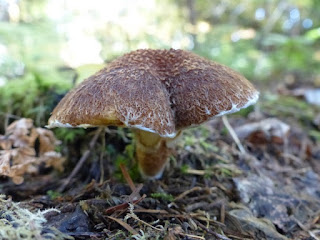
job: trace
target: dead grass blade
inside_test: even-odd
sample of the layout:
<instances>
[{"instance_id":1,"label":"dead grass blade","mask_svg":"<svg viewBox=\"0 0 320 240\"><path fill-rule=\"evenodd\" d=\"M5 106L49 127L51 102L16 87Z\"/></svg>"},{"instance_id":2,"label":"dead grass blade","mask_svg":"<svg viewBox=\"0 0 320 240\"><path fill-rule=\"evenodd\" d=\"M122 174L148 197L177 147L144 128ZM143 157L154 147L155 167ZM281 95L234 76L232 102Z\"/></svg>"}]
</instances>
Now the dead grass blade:
<instances>
[{"instance_id":1,"label":"dead grass blade","mask_svg":"<svg viewBox=\"0 0 320 240\"><path fill-rule=\"evenodd\" d=\"M122 163L120 163L120 168L124 177L130 188L132 192L135 192L136 190L136 188L133 182L133 181L128 173L128 172L124 164Z\"/></svg>"},{"instance_id":2,"label":"dead grass blade","mask_svg":"<svg viewBox=\"0 0 320 240\"><path fill-rule=\"evenodd\" d=\"M132 234L134 235L138 235L139 233L129 225L120 219L109 216L106 217L118 223L119 224Z\"/></svg>"},{"instance_id":3,"label":"dead grass blade","mask_svg":"<svg viewBox=\"0 0 320 240\"><path fill-rule=\"evenodd\" d=\"M193 188L186 191L177 196L174 200L175 201L179 200L183 198L189 194L196 191L200 191L204 189L201 187L193 187Z\"/></svg>"},{"instance_id":4,"label":"dead grass blade","mask_svg":"<svg viewBox=\"0 0 320 240\"><path fill-rule=\"evenodd\" d=\"M107 214L111 214L117 211L119 211L127 209L129 207L129 203L127 202L120 204L109 208L105 210L106 215ZM137 200L133 201L132 204L134 205L142 201L146 196L145 193L142 197Z\"/></svg>"}]
</instances>

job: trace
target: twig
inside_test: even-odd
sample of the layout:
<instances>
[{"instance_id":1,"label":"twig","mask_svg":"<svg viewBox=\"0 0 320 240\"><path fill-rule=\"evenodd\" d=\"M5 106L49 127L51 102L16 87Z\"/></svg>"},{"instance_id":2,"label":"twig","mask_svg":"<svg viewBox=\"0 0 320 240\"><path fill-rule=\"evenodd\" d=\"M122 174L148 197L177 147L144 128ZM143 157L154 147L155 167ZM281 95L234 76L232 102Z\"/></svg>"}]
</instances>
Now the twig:
<instances>
[{"instance_id":1,"label":"twig","mask_svg":"<svg viewBox=\"0 0 320 240\"><path fill-rule=\"evenodd\" d=\"M218 160L219 160L225 163L230 163L230 160L227 159L213 152L211 152L210 155L211 155Z\"/></svg>"},{"instance_id":2,"label":"twig","mask_svg":"<svg viewBox=\"0 0 320 240\"><path fill-rule=\"evenodd\" d=\"M109 214L111 214L117 211L123 210L128 208L129 207L129 203L127 202L120 204L109 208L104 211L104 213ZM142 197L137 200L135 200L131 203L134 204L132 205L137 204L143 200L146 196L145 193Z\"/></svg>"},{"instance_id":3,"label":"twig","mask_svg":"<svg viewBox=\"0 0 320 240\"><path fill-rule=\"evenodd\" d=\"M0 111L0 115L1 115L5 116L4 127L5 132L9 124L9 119L11 118L17 120L21 119L21 117L19 116L13 115L9 113L7 113Z\"/></svg>"},{"instance_id":4,"label":"twig","mask_svg":"<svg viewBox=\"0 0 320 240\"><path fill-rule=\"evenodd\" d=\"M106 217L116 222L126 229L127 230L132 234L135 235L140 234L128 224L124 222L120 219L109 216Z\"/></svg>"},{"instance_id":5,"label":"twig","mask_svg":"<svg viewBox=\"0 0 320 240\"><path fill-rule=\"evenodd\" d=\"M143 184L138 184L137 188L136 186L133 192L132 190L132 193L128 196L126 201L128 202L132 202L140 198L141 198L141 197L139 193L141 190L143 186Z\"/></svg>"},{"instance_id":6,"label":"twig","mask_svg":"<svg viewBox=\"0 0 320 240\"><path fill-rule=\"evenodd\" d=\"M235 142L239 149L241 153L245 154L246 152L237 135L232 127L229 122L226 116L224 116L226 115L222 116L222 120L225 126L229 132L231 136Z\"/></svg>"},{"instance_id":7,"label":"twig","mask_svg":"<svg viewBox=\"0 0 320 240\"><path fill-rule=\"evenodd\" d=\"M162 228L155 227L148 223L142 220L133 212L134 208L134 205L133 204L129 204L129 210L130 212L125 216L125 220L126 219L132 218L141 223L155 230L163 232L165 230Z\"/></svg>"},{"instance_id":8,"label":"twig","mask_svg":"<svg viewBox=\"0 0 320 240\"><path fill-rule=\"evenodd\" d=\"M156 214L168 214L168 211L159 209L160 210L154 209L134 209L133 212L136 213L141 213Z\"/></svg>"},{"instance_id":9,"label":"twig","mask_svg":"<svg viewBox=\"0 0 320 240\"><path fill-rule=\"evenodd\" d=\"M205 238L200 236L187 234L183 233L177 233L180 235L185 237L190 238L196 239L205 240Z\"/></svg>"},{"instance_id":10,"label":"twig","mask_svg":"<svg viewBox=\"0 0 320 240\"><path fill-rule=\"evenodd\" d=\"M186 219L193 218L194 221L194 218L200 221L203 221L208 222L214 224L214 225L223 228L221 227L226 227L224 223L223 225L222 223L212 219L208 219L207 217L203 216L204 215L200 213L178 214L170 214L162 213L161 211L161 215L157 216L159 217L166 218L177 218Z\"/></svg>"},{"instance_id":11,"label":"twig","mask_svg":"<svg viewBox=\"0 0 320 240\"><path fill-rule=\"evenodd\" d=\"M320 240L320 237L319 239L313 231L308 231L309 235L316 240Z\"/></svg>"},{"instance_id":12,"label":"twig","mask_svg":"<svg viewBox=\"0 0 320 240\"><path fill-rule=\"evenodd\" d=\"M120 168L124 177L130 188L132 192L135 192L136 190L136 188L124 164L122 163L120 163Z\"/></svg>"},{"instance_id":13,"label":"twig","mask_svg":"<svg viewBox=\"0 0 320 240\"><path fill-rule=\"evenodd\" d=\"M96 143L99 136L102 131L103 128L98 128L98 129L89 144L89 149L85 151L85 152L80 159L75 167L71 173L61 186L58 189L59 192L63 192L70 182L73 177L77 174L87 159L90 155L91 150L92 150Z\"/></svg>"},{"instance_id":14,"label":"twig","mask_svg":"<svg viewBox=\"0 0 320 240\"><path fill-rule=\"evenodd\" d=\"M188 174L198 175L201 176L205 174L205 170L201 170L188 168L186 171L187 175Z\"/></svg>"},{"instance_id":15,"label":"twig","mask_svg":"<svg viewBox=\"0 0 320 240\"><path fill-rule=\"evenodd\" d=\"M195 220L194 220L198 226L204 230L212 235L213 235L219 239L224 240L231 240L231 239L227 237L222 235L215 232L210 229L209 229L201 223L199 221Z\"/></svg>"},{"instance_id":16,"label":"twig","mask_svg":"<svg viewBox=\"0 0 320 240\"><path fill-rule=\"evenodd\" d=\"M4 115L5 117L12 118L18 120L22 118L22 117L8 113L7 113L0 111L0 115Z\"/></svg>"},{"instance_id":17,"label":"twig","mask_svg":"<svg viewBox=\"0 0 320 240\"><path fill-rule=\"evenodd\" d=\"M183 198L187 195L195 191L200 191L204 189L201 187L193 187L193 188L186 191L182 193L173 200L175 201L179 200Z\"/></svg>"},{"instance_id":18,"label":"twig","mask_svg":"<svg viewBox=\"0 0 320 240\"><path fill-rule=\"evenodd\" d=\"M225 205L223 204L221 204L220 215L220 219L221 223L223 223L224 225L225 221Z\"/></svg>"}]
</instances>

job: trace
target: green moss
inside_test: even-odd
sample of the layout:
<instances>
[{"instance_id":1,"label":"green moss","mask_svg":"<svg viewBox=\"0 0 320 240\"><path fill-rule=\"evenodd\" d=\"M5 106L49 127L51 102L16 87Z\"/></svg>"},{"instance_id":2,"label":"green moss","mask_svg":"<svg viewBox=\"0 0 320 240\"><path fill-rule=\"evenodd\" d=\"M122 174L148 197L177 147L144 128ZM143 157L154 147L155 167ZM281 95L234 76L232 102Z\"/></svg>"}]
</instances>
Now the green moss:
<instances>
[{"instance_id":1,"label":"green moss","mask_svg":"<svg viewBox=\"0 0 320 240\"><path fill-rule=\"evenodd\" d=\"M61 196L61 193L56 191L50 190L49 191L48 189L47 194L50 198L52 200L53 200Z\"/></svg>"},{"instance_id":2,"label":"green moss","mask_svg":"<svg viewBox=\"0 0 320 240\"><path fill-rule=\"evenodd\" d=\"M130 144L126 145L125 149L123 153L115 153L115 155L113 159L115 159L115 166L116 166L115 170L115 174L116 178L123 181L123 176L120 168L120 164L122 164L127 167L128 171L129 174L133 181L137 181L140 180L141 176L139 171L138 166L135 160L135 148L134 139Z\"/></svg>"},{"instance_id":3,"label":"green moss","mask_svg":"<svg viewBox=\"0 0 320 240\"><path fill-rule=\"evenodd\" d=\"M220 134L223 136L227 136L229 133L228 129L227 129L224 125L220 131Z\"/></svg>"},{"instance_id":4,"label":"green moss","mask_svg":"<svg viewBox=\"0 0 320 240\"><path fill-rule=\"evenodd\" d=\"M187 164L183 164L180 169L180 170L182 174L186 174L188 169L189 169L189 166Z\"/></svg>"},{"instance_id":5,"label":"green moss","mask_svg":"<svg viewBox=\"0 0 320 240\"><path fill-rule=\"evenodd\" d=\"M204 150L205 151L218 152L219 148L216 146L211 142L206 142L204 138L201 142L200 140L200 145Z\"/></svg>"},{"instance_id":6,"label":"green moss","mask_svg":"<svg viewBox=\"0 0 320 240\"><path fill-rule=\"evenodd\" d=\"M320 109L315 106L311 105L304 100L297 98L289 96L285 96L270 94L265 94L263 97L264 99L260 101L261 107L262 110L267 112L272 115L276 116L289 117L297 118L301 121L312 121L315 116L315 108Z\"/></svg>"},{"instance_id":7,"label":"green moss","mask_svg":"<svg viewBox=\"0 0 320 240\"><path fill-rule=\"evenodd\" d=\"M86 132L86 130L81 128L56 128L55 130L54 128L55 136L60 140L61 140L66 143L71 143L75 141L75 139L79 137L80 136L84 136Z\"/></svg>"},{"instance_id":8,"label":"green moss","mask_svg":"<svg viewBox=\"0 0 320 240\"><path fill-rule=\"evenodd\" d=\"M320 131L314 130L310 130L309 133L310 136L314 138L317 142L320 142Z\"/></svg>"},{"instance_id":9,"label":"green moss","mask_svg":"<svg viewBox=\"0 0 320 240\"><path fill-rule=\"evenodd\" d=\"M224 177L232 177L233 176L233 172L229 169L225 168L220 168L219 170L221 171L221 175Z\"/></svg>"},{"instance_id":10,"label":"green moss","mask_svg":"<svg viewBox=\"0 0 320 240\"><path fill-rule=\"evenodd\" d=\"M153 193L152 192L151 197L158 199L160 199L164 201L168 201L170 202L174 201L174 197L170 194L164 193Z\"/></svg>"},{"instance_id":11,"label":"green moss","mask_svg":"<svg viewBox=\"0 0 320 240\"><path fill-rule=\"evenodd\" d=\"M184 138L184 145L187 146L193 146L197 141L197 140L194 136L190 135L186 135Z\"/></svg>"},{"instance_id":12,"label":"green moss","mask_svg":"<svg viewBox=\"0 0 320 240\"><path fill-rule=\"evenodd\" d=\"M239 111L235 113L234 114L234 115L238 115L243 117L247 117L249 114L250 113L254 110L254 105L252 105L246 108L242 109Z\"/></svg>"},{"instance_id":13,"label":"green moss","mask_svg":"<svg viewBox=\"0 0 320 240\"><path fill-rule=\"evenodd\" d=\"M210 179L214 174L214 172L209 169L205 169L203 177L206 179Z\"/></svg>"},{"instance_id":14,"label":"green moss","mask_svg":"<svg viewBox=\"0 0 320 240\"><path fill-rule=\"evenodd\" d=\"M21 77L13 79L7 82L5 85L0 87L0 109L5 112L22 117L32 118L37 126L42 126L46 124L51 111L62 93L66 92L70 84L66 84L66 81L58 73L53 71L49 72L44 72L37 70L30 70Z\"/></svg>"}]
</instances>

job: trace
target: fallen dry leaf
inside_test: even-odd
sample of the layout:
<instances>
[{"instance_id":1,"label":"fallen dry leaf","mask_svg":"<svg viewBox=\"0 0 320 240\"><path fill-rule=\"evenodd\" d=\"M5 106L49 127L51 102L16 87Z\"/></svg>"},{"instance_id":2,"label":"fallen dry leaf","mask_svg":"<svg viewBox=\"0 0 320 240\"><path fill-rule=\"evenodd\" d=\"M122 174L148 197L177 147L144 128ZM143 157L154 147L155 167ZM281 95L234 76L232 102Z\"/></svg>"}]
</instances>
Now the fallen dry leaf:
<instances>
[{"instance_id":1,"label":"fallen dry leaf","mask_svg":"<svg viewBox=\"0 0 320 240\"><path fill-rule=\"evenodd\" d=\"M5 136L0 135L0 148L4 150L11 149L12 145L12 141Z\"/></svg>"},{"instance_id":2,"label":"fallen dry leaf","mask_svg":"<svg viewBox=\"0 0 320 240\"><path fill-rule=\"evenodd\" d=\"M0 175L6 176L10 177L15 184L21 184L24 180L23 176L26 174L37 174L40 165L44 162L46 167L52 167L58 170L63 171L63 166L64 158L61 157L60 153L54 152L55 146L59 143L56 139L52 131L41 128L34 128L32 120L23 118L12 123L7 129L5 135L0 137L0 146L2 150L0 150Z\"/></svg>"},{"instance_id":3,"label":"fallen dry leaf","mask_svg":"<svg viewBox=\"0 0 320 240\"><path fill-rule=\"evenodd\" d=\"M283 143L290 129L289 125L275 118L269 118L258 122L250 123L243 125L234 129L237 135L240 139L246 139L244 138L254 139L255 144L256 143L275 142L280 144Z\"/></svg>"}]
</instances>

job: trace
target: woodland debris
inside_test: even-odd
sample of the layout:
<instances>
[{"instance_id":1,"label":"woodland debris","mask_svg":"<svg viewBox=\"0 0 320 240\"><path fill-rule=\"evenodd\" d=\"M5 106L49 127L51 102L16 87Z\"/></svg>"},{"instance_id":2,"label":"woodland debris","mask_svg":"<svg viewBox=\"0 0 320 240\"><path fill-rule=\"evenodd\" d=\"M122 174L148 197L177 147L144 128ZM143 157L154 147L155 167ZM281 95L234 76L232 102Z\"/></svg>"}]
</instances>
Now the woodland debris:
<instances>
[{"instance_id":1,"label":"woodland debris","mask_svg":"<svg viewBox=\"0 0 320 240\"><path fill-rule=\"evenodd\" d=\"M55 147L60 143L55 137L52 131L42 128L35 128L31 119L22 118L22 119L16 121L9 125L6 131L5 135L0 135L0 175L10 177L15 184L21 184L24 180L24 174L38 174L40 166L45 165L45 167L52 167L60 171L63 171L63 164L65 160L61 155L61 154L55 151Z\"/></svg>"},{"instance_id":2,"label":"woodland debris","mask_svg":"<svg viewBox=\"0 0 320 240\"><path fill-rule=\"evenodd\" d=\"M236 128L235 131L237 135L240 139L244 139L248 138L249 139L254 140L255 143L260 142L270 142L283 143L285 140L290 129L289 125L276 118L268 118L258 122L250 123L248 123Z\"/></svg>"},{"instance_id":3,"label":"woodland debris","mask_svg":"<svg viewBox=\"0 0 320 240\"><path fill-rule=\"evenodd\" d=\"M21 207L19 203L14 203L11 199L7 199L5 195L0 195L0 239L24 239L28 240L37 239L55 239L59 240L68 239L73 239L73 238L60 232L56 228L52 227L45 227L46 220L45 215L51 212L60 212L55 209L39 210L35 213L30 211L26 208Z\"/></svg>"},{"instance_id":4,"label":"woodland debris","mask_svg":"<svg viewBox=\"0 0 320 240\"><path fill-rule=\"evenodd\" d=\"M314 184L310 183L310 189L299 189L300 182L292 183L292 184L288 181L287 186L280 189L277 185L277 181L262 175L260 176L251 174L246 178L233 178L242 203L246 205L251 211L252 216L250 216L248 220L246 216L246 221L253 221L254 216L257 222L265 218L269 220L279 229L286 234L290 234L295 229L301 225L308 225L309 221L315 217L316 217L316 212L320 207L320 202L316 200L311 191L312 185L316 184L315 189L318 189L318 185L319 179L314 179ZM304 176L296 176L301 178Z\"/></svg>"},{"instance_id":5,"label":"woodland debris","mask_svg":"<svg viewBox=\"0 0 320 240\"><path fill-rule=\"evenodd\" d=\"M69 184L73 177L77 175L83 165L88 158L97 141L99 136L103 129L99 127L89 144L89 149L84 152L84 153L73 170L63 184L59 187L58 191L62 193Z\"/></svg>"},{"instance_id":6,"label":"woodland debris","mask_svg":"<svg viewBox=\"0 0 320 240\"><path fill-rule=\"evenodd\" d=\"M247 210L243 208L244 209L235 209L230 211L227 218L228 221L239 221L240 224L243 228L243 230L250 232L254 234L254 239L258 239L275 240L273 239L282 240L289 240L289 238L288 238L283 235L279 234L273 224L267 219L259 219L253 216L250 210ZM233 220L230 219L235 219Z\"/></svg>"},{"instance_id":7,"label":"woodland debris","mask_svg":"<svg viewBox=\"0 0 320 240\"><path fill-rule=\"evenodd\" d=\"M302 97L310 104L320 106L320 88L302 87L300 88L296 88L291 90L289 89L281 89L280 93L287 95L291 95L297 97Z\"/></svg>"}]
</instances>

